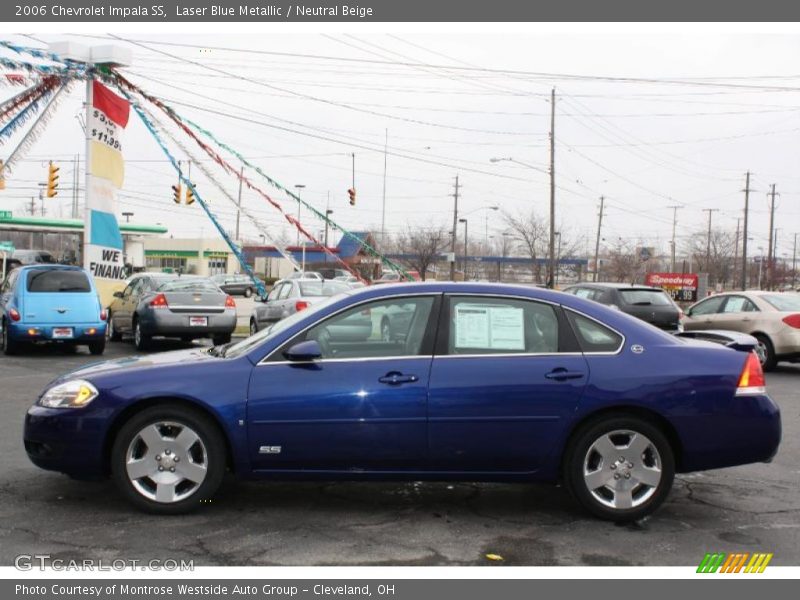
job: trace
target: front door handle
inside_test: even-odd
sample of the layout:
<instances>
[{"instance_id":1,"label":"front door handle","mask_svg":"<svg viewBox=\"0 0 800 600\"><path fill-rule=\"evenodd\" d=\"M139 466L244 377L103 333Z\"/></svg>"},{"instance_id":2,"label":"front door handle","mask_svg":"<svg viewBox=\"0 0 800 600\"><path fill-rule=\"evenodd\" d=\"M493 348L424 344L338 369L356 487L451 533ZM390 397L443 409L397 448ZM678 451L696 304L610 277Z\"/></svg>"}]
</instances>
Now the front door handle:
<instances>
[{"instance_id":1,"label":"front door handle","mask_svg":"<svg viewBox=\"0 0 800 600\"><path fill-rule=\"evenodd\" d=\"M415 375L407 374L403 374L399 372L390 372L378 379L379 382L391 385L397 385L405 383L412 383L418 381L418 377Z\"/></svg>"},{"instance_id":2,"label":"front door handle","mask_svg":"<svg viewBox=\"0 0 800 600\"><path fill-rule=\"evenodd\" d=\"M578 371L569 371L563 368L557 368L545 374L545 378L546 378L558 381L566 381L566 380L583 378L585 373Z\"/></svg>"}]
</instances>

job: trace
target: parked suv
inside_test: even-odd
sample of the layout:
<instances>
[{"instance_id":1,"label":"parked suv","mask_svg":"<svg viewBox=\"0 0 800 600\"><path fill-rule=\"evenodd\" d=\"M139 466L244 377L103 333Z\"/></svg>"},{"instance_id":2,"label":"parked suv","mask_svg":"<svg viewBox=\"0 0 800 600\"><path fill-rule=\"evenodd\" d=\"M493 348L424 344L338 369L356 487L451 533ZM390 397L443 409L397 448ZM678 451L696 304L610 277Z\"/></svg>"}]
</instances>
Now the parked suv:
<instances>
[{"instance_id":1,"label":"parked suv","mask_svg":"<svg viewBox=\"0 0 800 600\"><path fill-rule=\"evenodd\" d=\"M565 288L563 291L613 307L642 320L670 333L674 333L684 331L681 322L682 312L666 292L659 288L618 283L580 283Z\"/></svg>"},{"instance_id":2,"label":"parked suv","mask_svg":"<svg viewBox=\"0 0 800 600\"><path fill-rule=\"evenodd\" d=\"M102 307L92 279L86 271L80 267L56 265L26 265L11 271L0 288L0 321L2 348L5 354L15 354L24 343L43 342L58 343L67 346L87 345L92 355L103 354L105 346L106 324L106 312Z\"/></svg>"}]
</instances>

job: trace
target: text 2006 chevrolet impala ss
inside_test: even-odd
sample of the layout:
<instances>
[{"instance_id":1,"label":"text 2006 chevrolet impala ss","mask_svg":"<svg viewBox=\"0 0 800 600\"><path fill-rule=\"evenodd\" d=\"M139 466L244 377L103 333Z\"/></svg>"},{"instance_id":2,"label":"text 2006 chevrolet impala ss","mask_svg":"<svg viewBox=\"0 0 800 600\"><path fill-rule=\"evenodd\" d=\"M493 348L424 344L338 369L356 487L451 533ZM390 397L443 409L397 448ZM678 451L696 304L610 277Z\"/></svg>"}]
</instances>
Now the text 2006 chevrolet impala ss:
<instances>
[{"instance_id":1,"label":"text 2006 chevrolet impala ss","mask_svg":"<svg viewBox=\"0 0 800 600\"><path fill-rule=\"evenodd\" d=\"M90 365L54 380L27 413L24 437L27 453L35 464L83 479L111 475L124 495L140 508L157 513L180 513L195 507L218 489L226 469L246 478L563 481L581 505L599 517L616 520L636 519L655 510L669 494L674 474L770 460L777 451L781 433L779 409L766 393L762 371L756 355L702 342L680 340L623 313L571 295L541 289L489 284L424 283L374 287L351 291L278 322L246 340L223 346L120 359ZM399 309L409 313L401 331L389 341L381 332L382 316Z\"/></svg>"}]
</instances>

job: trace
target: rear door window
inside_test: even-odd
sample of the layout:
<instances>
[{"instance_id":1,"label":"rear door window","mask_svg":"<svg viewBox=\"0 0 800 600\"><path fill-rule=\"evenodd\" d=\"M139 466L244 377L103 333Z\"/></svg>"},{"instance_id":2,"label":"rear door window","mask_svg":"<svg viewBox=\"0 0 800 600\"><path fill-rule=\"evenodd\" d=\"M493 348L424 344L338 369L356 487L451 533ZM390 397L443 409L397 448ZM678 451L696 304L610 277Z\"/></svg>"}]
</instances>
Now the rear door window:
<instances>
[{"instance_id":1,"label":"rear door window","mask_svg":"<svg viewBox=\"0 0 800 600\"><path fill-rule=\"evenodd\" d=\"M91 286L87 276L84 272L75 270L63 270L59 269L49 270L44 270L34 269L27 272L27 291L30 293L85 293L91 291Z\"/></svg>"},{"instance_id":2,"label":"rear door window","mask_svg":"<svg viewBox=\"0 0 800 600\"><path fill-rule=\"evenodd\" d=\"M710 298L699 303L692 308L691 307L690 316L707 315L719 313L725 297L723 296L718 296Z\"/></svg>"},{"instance_id":3,"label":"rear door window","mask_svg":"<svg viewBox=\"0 0 800 600\"><path fill-rule=\"evenodd\" d=\"M722 310L723 313L757 312L757 309L753 303L748 299L742 296L729 296Z\"/></svg>"}]
</instances>

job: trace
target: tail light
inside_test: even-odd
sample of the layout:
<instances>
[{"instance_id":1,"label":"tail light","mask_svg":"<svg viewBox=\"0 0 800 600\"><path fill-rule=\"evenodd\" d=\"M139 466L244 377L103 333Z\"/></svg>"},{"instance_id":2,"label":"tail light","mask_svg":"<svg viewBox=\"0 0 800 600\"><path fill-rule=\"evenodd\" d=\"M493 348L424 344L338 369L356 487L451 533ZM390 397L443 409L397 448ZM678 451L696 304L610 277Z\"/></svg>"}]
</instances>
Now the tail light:
<instances>
[{"instance_id":1,"label":"tail light","mask_svg":"<svg viewBox=\"0 0 800 600\"><path fill-rule=\"evenodd\" d=\"M766 393L764 373L759 359L755 352L751 352L748 356L740 376L736 393L737 396L744 395L758 395Z\"/></svg>"},{"instance_id":2,"label":"tail light","mask_svg":"<svg viewBox=\"0 0 800 600\"><path fill-rule=\"evenodd\" d=\"M12 320L16 322L20 321L21 317L20 313L15 309L11 308L8 312L9 315Z\"/></svg>"},{"instance_id":3,"label":"tail light","mask_svg":"<svg viewBox=\"0 0 800 600\"><path fill-rule=\"evenodd\" d=\"M168 303L166 297L163 293L159 293L150 301L149 306L153 308L168 308Z\"/></svg>"},{"instance_id":4,"label":"tail light","mask_svg":"<svg viewBox=\"0 0 800 600\"><path fill-rule=\"evenodd\" d=\"M788 325L793 328L800 329L800 314L793 314L783 318L782 321Z\"/></svg>"},{"instance_id":5,"label":"tail light","mask_svg":"<svg viewBox=\"0 0 800 600\"><path fill-rule=\"evenodd\" d=\"M295 303L295 309L298 313L299 312L308 308L309 304L307 301L304 301L300 300Z\"/></svg>"},{"instance_id":6,"label":"tail light","mask_svg":"<svg viewBox=\"0 0 800 600\"><path fill-rule=\"evenodd\" d=\"M228 295L226 298L225 303L225 307L228 308L236 308L236 304L234 299L232 296Z\"/></svg>"},{"instance_id":7,"label":"tail light","mask_svg":"<svg viewBox=\"0 0 800 600\"><path fill-rule=\"evenodd\" d=\"M107 312L105 309L101 309L100 314L100 320L102 321L106 321L107 317Z\"/></svg>"}]
</instances>

